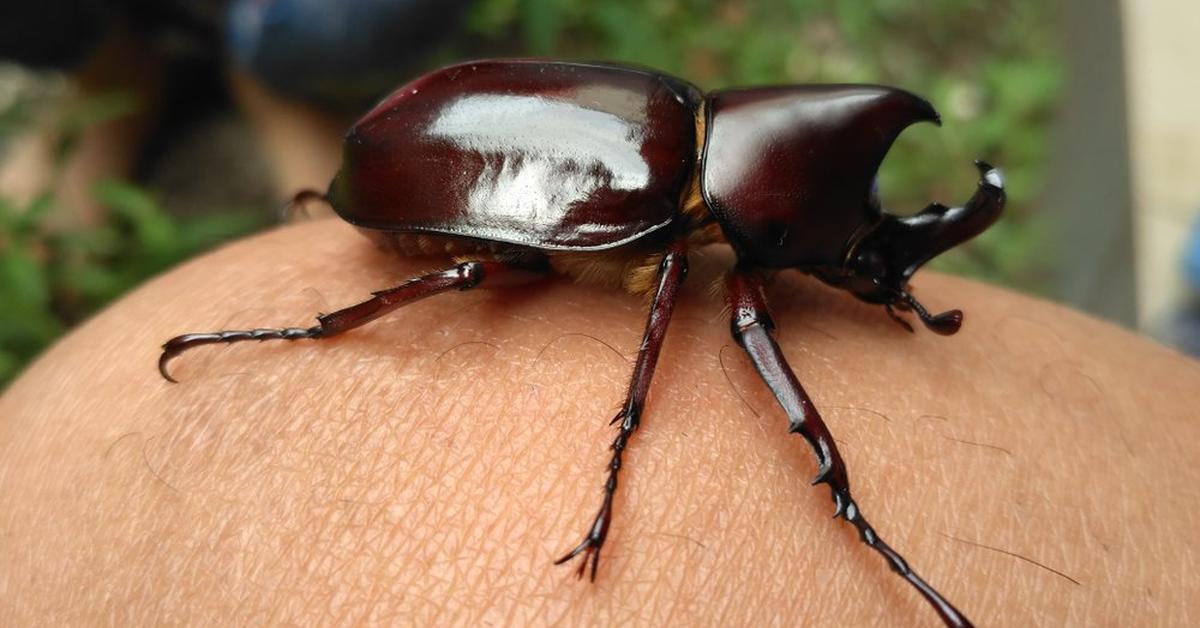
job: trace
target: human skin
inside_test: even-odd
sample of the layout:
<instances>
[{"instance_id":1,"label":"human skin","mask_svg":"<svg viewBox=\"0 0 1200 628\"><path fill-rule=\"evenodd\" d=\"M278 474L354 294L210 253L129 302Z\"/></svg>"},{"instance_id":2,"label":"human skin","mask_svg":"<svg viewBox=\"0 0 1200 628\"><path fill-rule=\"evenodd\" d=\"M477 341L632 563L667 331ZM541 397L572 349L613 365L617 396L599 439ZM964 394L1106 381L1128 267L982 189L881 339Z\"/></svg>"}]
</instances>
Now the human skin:
<instances>
[{"instance_id":1,"label":"human skin","mask_svg":"<svg viewBox=\"0 0 1200 628\"><path fill-rule=\"evenodd\" d=\"M698 255L670 329L641 429L626 454L614 522L594 585L551 562L580 541L598 505L614 428L607 424L621 402L646 315L641 298L558 279L521 289L472 291L433 297L335 339L197 348L174 361L175 386L160 379L154 365L164 339L186 331L310 324L314 312L334 310L445 261L389 258L339 221L315 221L258 235L186 264L139 289L70 334L42 357L0 399L0 625L293 624L506 625L937 625L935 613L833 514L828 489L809 486L816 463L730 337L722 302L710 289L729 259L718 251ZM783 349L838 440L864 514L928 581L980 625L1189 625L1200 619L1195 531L1200 523L1199 425L1193 411L1200 366L1164 348L1071 310L961 279L920 272L913 285L930 309L964 308L966 323L954 338L906 333L875 308L795 273L781 275L769 291Z\"/></svg>"}]
</instances>

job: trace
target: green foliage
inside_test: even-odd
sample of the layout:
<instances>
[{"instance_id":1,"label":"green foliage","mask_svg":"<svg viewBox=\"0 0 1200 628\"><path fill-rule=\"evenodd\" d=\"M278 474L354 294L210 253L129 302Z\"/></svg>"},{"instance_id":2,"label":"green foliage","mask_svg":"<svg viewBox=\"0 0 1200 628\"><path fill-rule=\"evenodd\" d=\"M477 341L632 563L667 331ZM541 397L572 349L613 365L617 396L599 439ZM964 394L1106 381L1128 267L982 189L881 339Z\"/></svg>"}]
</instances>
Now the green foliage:
<instances>
[{"instance_id":1,"label":"green foliage","mask_svg":"<svg viewBox=\"0 0 1200 628\"><path fill-rule=\"evenodd\" d=\"M49 208L48 197L42 196L20 211L7 201L0 199L0 293L0 369L0 383L7 381L23 363L56 337L65 326L54 316L46 316L51 306L51 294L46 269L40 262L40 248L32 234L36 233L38 224Z\"/></svg>"},{"instance_id":2,"label":"green foliage","mask_svg":"<svg viewBox=\"0 0 1200 628\"><path fill-rule=\"evenodd\" d=\"M263 211L230 211L186 218L172 217L148 191L132 183L116 180L100 181L93 186L92 195L106 210L99 225L69 226L77 208L57 207L54 194L64 166L85 129L129 114L139 107L135 97L115 91L62 102L61 93L55 96L51 79L34 80L22 77L11 84L13 92L0 110L0 149L45 117L38 112L49 109L58 111L53 121L51 179L45 190L28 203L20 204L0 191L0 390L30 360L66 330L149 277L213 245L264 226Z\"/></svg>"},{"instance_id":3,"label":"green foliage","mask_svg":"<svg viewBox=\"0 0 1200 628\"><path fill-rule=\"evenodd\" d=\"M185 219L175 218L166 213L159 203L144 190L127 182L112 180L97 183L94 194L110 211L107 221L98 227L83 229L63 229L52 226L56 208L47 192L24 208L0 198L0 304L0 385L7 381L27 361L69 327L149 277L209 247L262 226L263 221L259 213L217 213Z\"/></svg>"},{"instance_id":4,"label":"green foliage","mask_svg":"<svg viewBox=\"0 0 1200 628\"><path fill-rule=\"evenodd\" d=\"M22 208L0 196L0 315L0 387L28 361L66 329L147 278L215 244L260 227L264 223L259 213L229 212L182 219L171 217L150 194L129 182L110 180L97 183L93 195L109 210L104 224L88 228L64 228L56 226L57 207L49 190Z\"/></svg>"},{"instance_id":5,"label":"green foliage","mask_svg":"<svg viewBox=\"0 0 1200 628\"><path fill-rule=\"evenodd\" d=\"M55 147L55 158L61 164L73 150L85 129L107 121L117 119L137 111L140 105L134 96L122 91L115 91L93 95L76 102L70 103L60 115L58 122L58 140Z\"/></svg>"},{"instance_id":6,"label":"green foliage","mask_svg":"<svg viewBox=\"0 0 1200 628\"><path fill-rule=\"evenodd\" d=\"M983 158L1003 167L1008 179L1010 209L1001 223L977 240L938 259L934 266L1034 291L1042 290L1047 262L1043 228L1031 207L1044 181L1047 159L1047 135L1060 84L1060 63L1055 46L1058 30L1056 4L1037 0L874 0L481 0L469 23L476 33L500 42L516 34L529 54L560 57L606 59L644 64L682 76L707 90L736 85L808 82L873 82L900 86L929 98L943 114L944 129L917 126L902 135L880 172L882 198L897 214L916 211L933 199L948 204L962 203L974 189L973 159Z\"/></svg>"},{"instance_id":7,"label":"green foliage","mask_svg":"<svg viewBox=\"0 0 1200 628\"><path fill-rule=\"evenodd\" d=\"M125 93L112 92L75 100L62 109L54 122L53 169L51 181L40 195L22 205L0 193L0 389L30 360L67 329L151 276L211 246L263 226L262 211L230 211L185 218L172 217L148 191L127 181L107 180L94 184L91 195L106 209L100 224L86 227L67 226L75 208L57 206L54 194L61 171L84 129L129 114L138 108L137 100ZM40 109L53 108L52 99L40 91L40 84L32 81L0 110L0 145L33 125Z\"/></svg>"}]
</instances>

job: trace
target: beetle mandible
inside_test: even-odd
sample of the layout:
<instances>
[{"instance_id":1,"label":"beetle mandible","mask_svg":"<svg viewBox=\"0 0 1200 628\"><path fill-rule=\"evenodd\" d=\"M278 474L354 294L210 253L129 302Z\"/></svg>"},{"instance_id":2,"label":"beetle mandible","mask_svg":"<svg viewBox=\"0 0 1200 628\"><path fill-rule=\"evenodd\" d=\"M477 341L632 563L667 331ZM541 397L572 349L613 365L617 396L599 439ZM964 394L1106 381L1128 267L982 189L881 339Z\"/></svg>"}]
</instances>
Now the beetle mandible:
<instances>
[{"instance_id":1,"label":"beetle mandible","mask_svg":"<svg viewBox=\"0 0 1200 628\"><path fill-rule=\"evenodd\" d=\"M650 295L649 316L625 400L612 423L618 425L600 508L582 541L555 564L581 556L580 577L590 563L592 580L610 527L623 452L638 427L657 360L687 268L687 249L713 243L731 244L738 260L725 279L732 334L788 416L791 431L804 437L816 453L819 470L814 482L830 486L836 512L931 604L947 626L970 626L969 620L915 573L905 560L876 534L851 495L846 468L831 434L775 342L764 294L765 277L782 269L797 269L883 308L892 320L913 331L897 311L913 312L926 327L942 336L956 333L963 319L959 309L932 315L909 293L908 280L927 260L983 231L999 217L1006 200L1001 172L980 161L978 189L962 208L933 203L909 218L888 214L880 207L875 180L881 162L899 132L915 122L941 122L930 103L904 90L873 85L802 85L720 90L706 94L681 79L637 67L542 60L490 60L459 64L427 74L393 92L351 127L345 138L343 164L326 193L302 192L297 200L318 196L375 242L402 255L447 255L469 260L373 294L371 299L317 318L317 326L183 334L166 342L158 365L162 376L172 382L167 362L192 346L248 340L331 338L424 297L448 291L526 283L552 274L619 281L628 292Z\"/></svg>"}]
</instances>

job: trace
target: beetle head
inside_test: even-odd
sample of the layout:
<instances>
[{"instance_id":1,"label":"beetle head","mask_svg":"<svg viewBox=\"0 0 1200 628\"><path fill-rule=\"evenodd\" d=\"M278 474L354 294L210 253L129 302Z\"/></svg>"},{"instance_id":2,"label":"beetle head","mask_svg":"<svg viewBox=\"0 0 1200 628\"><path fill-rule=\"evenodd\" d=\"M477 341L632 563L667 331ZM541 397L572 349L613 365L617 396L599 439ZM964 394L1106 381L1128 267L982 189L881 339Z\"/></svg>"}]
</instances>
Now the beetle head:
<instances>
[{"instance_id":1,"label":"beetle head","mask_svg":"<svg viewBox=\"0 0 1200 628\"><path fill-rule=\"evenodd\" d=\"M905 218L884 213L881 220L860 236L850 248L843 270L837 273L821 273L822 280L849 291L865 301L884 305L892 318L911 331L911 326L894 314L893 309L915 312L928 329L940 334L949 335L958 331L962 320L962 311L952 310L932 316L909 292L908 282L917 269L937 255L974 237L991 225L999 217L1006 200L1002 172L984 162L976 161L981 177L976 192L964 206L952 208L933 203L917 214Z\"/></svg>"}]
</instances>

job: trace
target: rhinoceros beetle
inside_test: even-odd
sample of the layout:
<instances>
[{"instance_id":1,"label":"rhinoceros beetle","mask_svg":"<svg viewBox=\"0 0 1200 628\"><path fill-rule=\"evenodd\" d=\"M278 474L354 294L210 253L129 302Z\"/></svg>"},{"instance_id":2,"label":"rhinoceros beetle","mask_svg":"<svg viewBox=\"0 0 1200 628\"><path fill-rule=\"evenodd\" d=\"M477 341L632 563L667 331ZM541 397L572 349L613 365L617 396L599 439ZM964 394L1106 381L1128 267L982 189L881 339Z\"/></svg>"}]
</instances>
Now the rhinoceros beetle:
<instances>
[{"instance_id":1,"label":"rhinoceros beetle","mask_svg":"<svg viewBox=\"0 0 1200 628\"><path fill-rule=\"evenodd\" d=\"M599 277L619 282L630 292L650 295L649 316L625 401L612 423L618 424L601 505L582 541L555 564L581 556L579 577L590 563L592 580L610 527L623 453L639 423L658 357L687 268L688 249L712 243L729 243L738 260L726 279L732 334L789 417L790 431L802 435L814 450L820 467L814 483L829 484L836 512L932 605L948 626L971 624L876 534L851 495L846 468L830 432L776 344L763 290L766 277L782 269L798 269L869 303L882 305L890 318L913 331L896 311L913 312L928 329L945 336L957 332L963 319L959 309L932 315L908 291L909 278L930 258L982 232L999 217L1006 200L1001 172L980 161L978 189L962 208L934 204L906 218L882 210L874 180L881 162L899 132L916 121L941 122L932 105L907 91L874 85L797 85L702 92L683 80L650 70L618 65L537 60L491 60L460 64L427 74L393 92L353 125L345 136L343 164L326 193L304 192L296 198L322 197L343 218L381 245L402 255L448 255L469 260L373 294L371 299L317 318L317 326L185 334L166 341L158 368L168 381L167 361L193 346L249 340L331 338L422 298L446 291L522 284L554 273L578 279Z\"/></svg>"}]
</instances>

